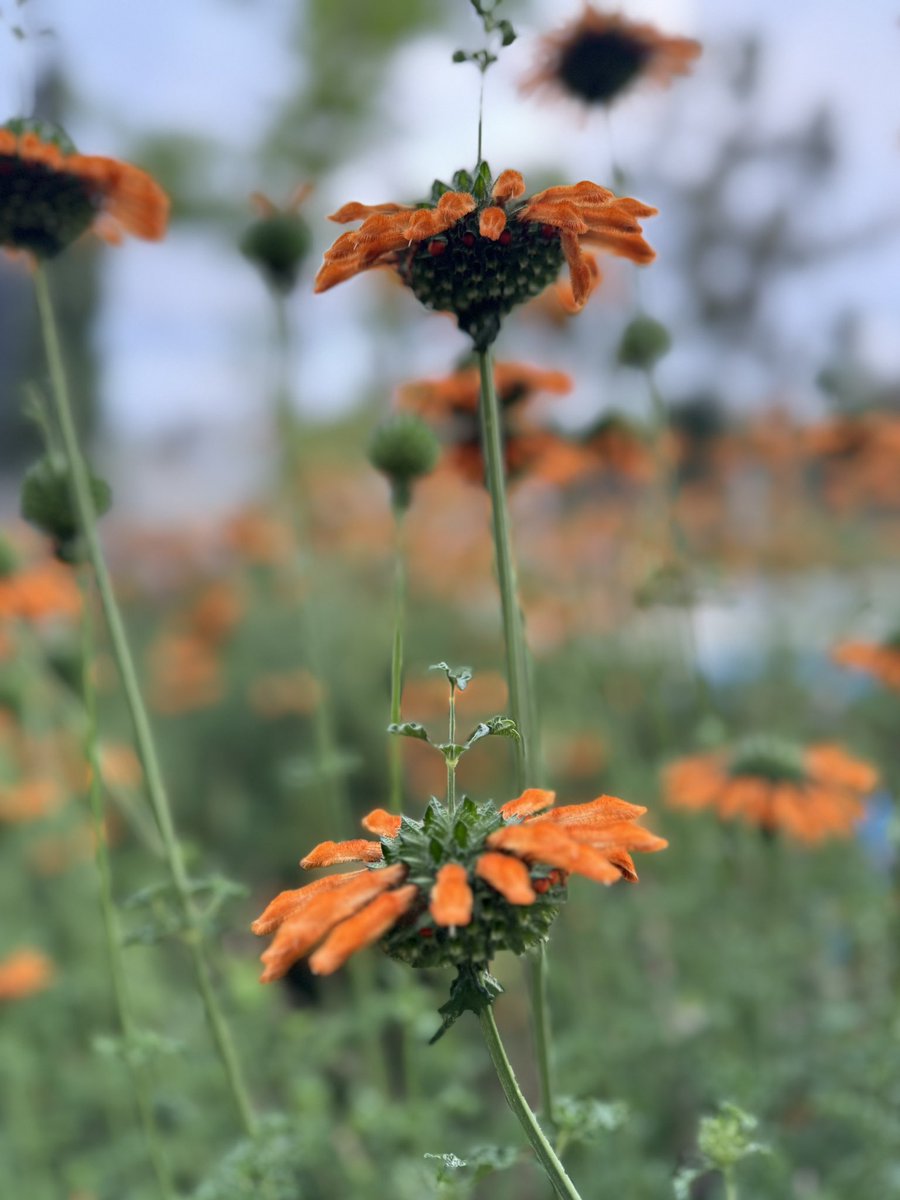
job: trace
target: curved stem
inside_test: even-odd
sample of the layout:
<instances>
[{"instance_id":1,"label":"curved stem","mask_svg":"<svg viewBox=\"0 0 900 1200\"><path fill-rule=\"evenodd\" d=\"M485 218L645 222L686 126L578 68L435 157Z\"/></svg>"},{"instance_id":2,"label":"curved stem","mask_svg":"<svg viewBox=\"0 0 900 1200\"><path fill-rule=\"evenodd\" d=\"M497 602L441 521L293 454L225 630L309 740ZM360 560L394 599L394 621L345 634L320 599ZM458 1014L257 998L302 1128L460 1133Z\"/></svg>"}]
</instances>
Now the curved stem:
<instances>
[{"instance_id":1,"label":"curved stem","mask_svg":"<svg viewBox=\"0 0 900 1200\"><path fill-rule=\"evenodd\" d=\"M404 517L402 508L394 506L395 538L394 627L391 668L391 701L390 720L392 724L399 724L401 717L401 708L403 665L403 645L406 583L405 578ZM389 811L399 814L402 810L403 791L401 738L392 736L389 740L390 765Z\"/></svg>"},{"instance_id":2,"label":"curved stem","mask_svg":"<svg viewBox=\"0 0 900 1200\"><path fill-rule=\"evenodd\" d=\"M215 995L199 920L173 819L149 718L140 689L133 657L97 530L97 516L86 469L79 447L48 285L43 267L38 268L34 277L43 338L47 356L55 408L81 530L86 543L123 688L134 727L136 746L142 763L150 803L161 837L173 888L185 928L184 940L192 961L196 983L239 1117L246 1132L252 1134L256 1127L243 1080L242 1071L226 1020Z\"/></svg>"},{"instance_id":3,"label":"curved stem","mask_svg":"<svg viewBox=\"0 0 900 1200\"><path fill-rule=\"evenodd\" d=\"M86 720L85 743L86 757L90 773L89 798L101 908L111 978L112 992L137 1108L147 1150L163 1200L174 1200L174 1193L166 1162L160 1146L145 1071L133 1058L135 1027L127 985L120 929L113 896L111 868L104 819L96 705L96 691L93 679L94 662L93 621L90 609L90 590L86 581L82 581L83 611L81 627L82 649L82 695Z\"/></svg>"},{"instance_id":4,"label":"curved stem","mask_svg":"<svg viewBox=\"0 0 900 1200\"><path fill-rule=\"evenodd\" d=\"M486 1044L508 1103L519 1121L528 1139L558 1196L566 1200L580 1200L579 1193L568 1176L562 1163L554 1151L520 1089L502 1043L491 1008L487 1007L479 1015L479 1021Z\"/></svg>"},{"instance_id":5,"label":"curved stem","mask_svg":"<svg viewBox=\"0 0 900 1200\"><path fill-rule=\"evenodd\" d=\"M541 943L535 955L528 958L527 971L532 1014L532 1023L541 1095L541 1114L552 1127L555 1122L551 1045L552 1037L547 996L548 966L546 943Z\"/></svg>"}]
</instances>

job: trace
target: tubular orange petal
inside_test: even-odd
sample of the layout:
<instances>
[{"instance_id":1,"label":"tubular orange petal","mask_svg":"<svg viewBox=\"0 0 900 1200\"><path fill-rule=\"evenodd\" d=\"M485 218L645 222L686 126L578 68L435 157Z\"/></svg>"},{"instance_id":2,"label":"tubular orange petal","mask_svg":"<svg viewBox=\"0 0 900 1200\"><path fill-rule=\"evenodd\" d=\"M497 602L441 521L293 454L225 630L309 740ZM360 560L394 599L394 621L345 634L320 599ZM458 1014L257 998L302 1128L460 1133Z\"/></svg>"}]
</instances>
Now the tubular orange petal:
<instances>
[{"instance_id":1,"label":"tubular orange petal","mask_svg":"<svg viewBox=\"0 0 900 1200\"><path fill-rule=\"evenodd\" d=\"M526 817L551 807L555 803L556 792L537 788L528 788L520 796L504 804L499 811L504 818L509 819L520 817Z\"/></svg>"},{"instance_id":2,"label":"tubular orange petal","mask_svg":"<svg viewBox=\"0 0 900 1200\"><path fill-rule=\"evenodd\" d=\"M466 192L447 192L442 195L435 209L418 209L409 220L405 232L409 241L423 241L444 232L474 210L477 205L473 195Z\"/></svg>"},{"instance_id":3,"label":"tubular orange petal","mask_svg":"<svg viewBox=\"0 0 900 1200\"><path fill-rule=\"evenodd\" d=\"M357 202L349 202L327 218L332 221L338 223L347 223L377 214L393 214L412 211L409 206L389 202L384 204L368 205Z\"/></svg>"},{"instance_id":4,"label":"tubular orange petal","mask_svg":"<svg viewBox=\"0 0 900 1200\"><path fill-rule=\"evenodd\" d=\"M588 232L589 227L573 203L538 203L533 199L517 214L520 221L543 223L559 230L581 235Z\"/></svg>"},{"instance_id":5,"label":"tubular orange petal","mask_svg":"<svg viewBox=\"0 0 900 1200\"><path fill-rule=\"evenodd\" d=\"M625 850L616 850L607 852L608 859L612 865L619 869L623 878L630 883L638 882L638 875L636 871L635 866L630 854Z\"/></svg>"},{"instance_id":6,"label":"tubular orange petal","mask_svg":"<svg viewBox=\"0 0 900 1200\"><path fill-rule=\"evenodd\" d=\"M136 167L104 157L74 155L62 160L62 169L71 171L99 192L103 198L105 210L120 223L127 232L146 240L159 240L164 236L168 222L169 200L165 192L150 175Z\"/></svg>"},{"instance_id":7,"label":"tubular orange petal","mask_svg":"<svg viewBox=\"0 0 900 1200\"><path fill-rule=\"evenodd\" d=\"M250 205L261 218L270 218L277 215L278 209L271 199L263 193L258 191L254 191L249 198Z\"/></svg>"},{"instance_id":8,"label":"tubular orange petal","mask_svg":"<svg viewBox=\"0 0 900 1200\"><path fill-rule=\"evenodd\" d=\"M525 185L523 177L519 171L508 169L503 171L497 179L492 190L492 197L499 202L503 203L511 199L515 199L524 194L525 190Z\"/></svg>"},{"instance_id":9,"label":"tubular orange petal","mask_svg":"<svg viewBox=\"0 0 900 1200\"><path fill-rule=\"evenodd\" d=\"M584 824L567 828L566 833L580 844L588 844L600 849L614 848L652 852L658 851L667 847L667 841L632 821L625 821L613 824L602 823L595 826Z\"/></svg>"},{"instance_id":10,"label":"tubular orange petal","mask_svg":"<svg viewBox=\"0 0 900 1200\"><path fill-rule=\"evenodd\" d=\"M341 842L327 841L319 844L300 861L300 866L304 869L336 865L348 862L358 862L373 863L381 860L383 856L381 844L365 839L353 839Z\"/></svg>"},{"instance_id":11,"label":"tubular orange petal","mask_svg":"<svg viewBox=\"0 0 900 1200\"><path fill-rule=\"evenodd\" d=\"M459 926L468 925L472 919L473 898L468 879L466 868L457 863L447 863L439 869L434 886L431 891L429 909L436 923L441 926Z\"/></svg>"},{"instance_id":12,"label":"tubular orange petal","mask_svg":"<svg viewBox=\"0 0 900 1200\"><path fill-rule=\"evenodd\" d=\"M532 885L528 868L521 860L511 855L497 852L485 852L477 861L475 871L476 875L484 880L511 904L522 905L532 904L537 897Z\"/></svg>"},{"instance_id":13,"label":"tubular orange petal","mask_svg":"<svg viewBox=\"0 0 900 1200\"><path fill-rule=\"evenodd\" d=\"M334 928L322 945L310 958L309 964L313 974L324 975L331 974L344 964L351 955L381 938L412 905L418 893L416 885L408 884L383 893L356 914Z\"/></svg>"},{"instance_id":14,"label":"tubular orange petal","mask_svg":"<svg viewBox=\"0 0 900 1200\"><path fill-rule=\"evenodd\" d=\"M345 885L362 874L363 870L324 877L300 888L283 891L272 900L263 912L251 925L252 932L260 936L269 934L281 925L288 917L292 916L317 896Z\"/></svg>"},{"instance_id":15,"label":"tubular orange petal","mask_svg":"<svg viewBox=\"0 0 900 1200\"><path fill-rule=\"evenodd\" d=\"M541 820L520 825L511 825L490 834L486 842L491 847L508 850L525 858L544 863L584 875L598 882L608 884L616 881L621 874L617 867L612 866L604 854L590 846L579 844L551 822Z\"/></svg>"},{"instance_id":16,"label":"tubular orange petal","mask_svg":"<svg viewBox=\"0 0 900 1200\"><path fill-rule=\"evenodd\" d=\"M283 976L296 961L307 953L335 926L372 901L375 897L401 881L407 871L404 865L399 864L385 869L362 872L342 888L321 894L280 926L272 943L260 958L266 967L260 978L261 982L267 983Z\"/></svg>"},{"instance_id":17,"label":"tubular orange petal","mask_svg":"<svg viewBox=\"0 0 900 1200\"><path fill-rule=\"evenodd\" d=\"M366 815L361 822L363 828L379 837L393 838L397 836L401 827L402 819L399 815L392 814L381 808L377 808Z\"/></svg>"},{"instance_id":18,"label":"tubular orange petal","mask_svg":"<svg viewBox=\"0 0 900 1200\"><path fill-rule=\"evenodd\" d=\"M637 819L648 811L646 807L630 803L610 795L602 795L584 804L563 806L539 819L557 822L569 828L584 825L597 828Z\"/></svg>"},{"instance_id":19,"label":"tubular orange petal","mask_svg":"<svg viewBox=\"0 0 900 1200\"><path fill-rule=\"evenodd\" d=\"M482 237L494 241L498 239L506 227L507 221L506 214L503 209L495 206L491 206L481 211L479 218L479 232Z\"/></svg>"},{"instance_id":20,"label":"tubular orange petal","mask_svg":"<svg viewBox=\"0 0 900 1200\"><path fill-rule=\"evenodd\" d=\"M573 300L576 305L583 306L590 292L591 280L591 274L586 257L582 252L576 235L565 231L561 235L562 246L569 268Z\"/></svg>"}]
</instances>

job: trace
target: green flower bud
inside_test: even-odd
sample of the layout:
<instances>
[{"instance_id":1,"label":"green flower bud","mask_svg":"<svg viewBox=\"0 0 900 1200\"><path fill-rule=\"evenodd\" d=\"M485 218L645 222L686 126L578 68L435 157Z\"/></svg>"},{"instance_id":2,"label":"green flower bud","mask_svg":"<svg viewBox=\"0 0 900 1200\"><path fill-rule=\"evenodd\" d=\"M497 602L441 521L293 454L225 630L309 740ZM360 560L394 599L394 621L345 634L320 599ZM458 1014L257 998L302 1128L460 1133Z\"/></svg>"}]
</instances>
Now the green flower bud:
<instances>
[{"instance_id":1,"label":"green flower bud","mask_svg":"<svg viewBox=\"0 0 900 1200\"><path fill-rule=\"evenodd\" d=\"M311 247L311 237L307 223L294 211L276 211L255 221L246 231L240 243L241 252L259 268L267 284L275 291L282 294L289 294L296 285L301 266Z\"/></svg>"},{"instance_id":2,"label":"green flower bud","mask_svg":"<svg viewBox=\"0 0 900 1200\"><path fill-rule=\"evenodd\" d=\"M666 327L654 319L640 314L632 320L623 332L618 351L618 360L623 365L639 368L650 368L668 352L671 346L671 338Z\"/></svg>"},{"instance_id":3,"label":"green flower bud","mask_svg":"<svg viewBox=\"0 0 900 1200\"><path fill-rule=\"evenodd\" d=\"M400 414L391 418L375 430L370 443L368 454L370 463L386 476L391 484L394 504L399 509L408 508L411 497L411 485L415 479L431 472L437 463L440 453L440 444L434 432L419 418L411 414Z\"/></svg>"},{"instance_id":4,"label":"green flower bud","mask_svg":"<svg viewBox=\"0 0 900 1200\"><path fill-rule=\"evenodd\" d=\"M67 465L62 455L50 453L44 456L28 470L22 485L20 509L22 517L54 540L58 557L67 562L77 562L83 557L77 517L74 507ZM110 509L112 498L110 485L89 472L90 489L98 517L103 515Z\"/></svg>"}]
</instances>

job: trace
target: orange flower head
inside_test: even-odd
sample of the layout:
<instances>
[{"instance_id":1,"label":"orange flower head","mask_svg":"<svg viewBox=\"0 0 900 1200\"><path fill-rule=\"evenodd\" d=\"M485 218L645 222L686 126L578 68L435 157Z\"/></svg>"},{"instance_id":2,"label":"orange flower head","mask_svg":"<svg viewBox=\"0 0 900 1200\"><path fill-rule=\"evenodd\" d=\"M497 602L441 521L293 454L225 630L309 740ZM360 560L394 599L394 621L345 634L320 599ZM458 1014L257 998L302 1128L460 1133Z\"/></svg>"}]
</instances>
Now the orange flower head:
<instances>
[{"instance_id":1,"label":"orange flower head","mask_svg":"<svg viewBox=\"0 0 900 1200\"><path fill-rule=\"evenodd\" d=\"M815 844L830 837L849 837L864 814L864 797L877 786L878 772L864 761L854 758L836 745L818 745L804 747L770 735L749 736L730 751L711 752L673 762L664 775L667 800L673 806L688 809L714 808L722 819L740 819L769 833L781 832L805 844Z\"/></svg>"},{"instance_id":2,"label":"orange flower head","mask_svg":"<svg viewBox=\"0 0 900 1200\"><path fill-rule=\"evenodd\" d=\"M667 86L675 76L687 74L693 61L701 52L701 45L693 39L666 36L649 24L633 22L618 14L603 13L586 4L581 15L541 40L536 66L522 84L524 92L547 89L590 106L608 106L643 78Z\"/></svg>"},{"instance_id":3,"label":"orange flower head","mask_svg":"<svg viewBox=\"0 0 900 1200\"><path fill-rule=\"evenodd\" d=\"M594 261L583 247L595 247L645 265L656 256L643 237L640 219L654 215L656 210L634 199L616 197L612 191L586 180L571 186L552 187L528 198L521 173L508 169L493 180L487 163L480 163L473 174L462 170L453 175L452 186L436 180L430 199L416 206L347 204L330 218L342 224L363 219L359 229L342 234L327 252L314 289L320 293L364 271L378 266L392 267L425 307L455 315L460 329L471 336L475 349L482 351L495 341L505 315L555 282L564 261L569 265L574 306L581 308L599 278Z\"/></svg>"},{"instance_id":4,"label":"orange flower head","mask_svg":"<svg viewBox=\"0 0 900 1200\"><path fill-rule=\"evenodd\" d=\"M421 821L376 809L363 820L363 827L377 838L322 843L301 861L301 868L324 867L351 862L364 864L361 869L321 878L303 887L278 894L253 925L254 933L276 935L263 956L262 983L276 980L307 954L313 973L330 974L361 948L379 941L387 954L417 968L453 965L468 984L483 978L495 953L506 948L520 955L544 940L567 894L567 879L572 872L604 884L637 879L631 852L661 850L667 843L636 823L646 809L606 795L584 804L554 808L555 793L531 788L499 808L466 798L453 810L433 797Z\"/></svg>"},{"instance_id":5,"label":"orange flower head","mask_svg":"<svg viewBox=\"0 0 900 1200\"><path fill-rule=\"evenodd\" d=\"M832 658L839 664L868 673L892 690L900 690L900 632L880 642L871 642L859 640L841 642L832 650Z\"/></svg>"},{"instance_id":6,"label":"orange flower head","mask_svg":"<svg viewBox=\"0 0 900 1200\"><path fill-rule=\"evenodd\" d=\"M170 202L161 188L149 175L135 167L108 157L78 155L72 142L60 131L40 121L17 119L0 126L0 244L15 251L23 251L38 258L52 258L89 229L108 242L119 243L124 232L149 240L159 240L165 233Z\"/></svg>"},{"instance_id":7,"label":"orange flower head","mask_svg":"<svg viewBox=\"0 0 900 1200\"><path fill-rule=\"evenodd\" d=\"M24 948L10 953L0 961L0 1000L15 1000L22 999L44 990L52 984L54 973L54 966L50 959L40 951L30 948Z\"/></svg>"}]
</instances>

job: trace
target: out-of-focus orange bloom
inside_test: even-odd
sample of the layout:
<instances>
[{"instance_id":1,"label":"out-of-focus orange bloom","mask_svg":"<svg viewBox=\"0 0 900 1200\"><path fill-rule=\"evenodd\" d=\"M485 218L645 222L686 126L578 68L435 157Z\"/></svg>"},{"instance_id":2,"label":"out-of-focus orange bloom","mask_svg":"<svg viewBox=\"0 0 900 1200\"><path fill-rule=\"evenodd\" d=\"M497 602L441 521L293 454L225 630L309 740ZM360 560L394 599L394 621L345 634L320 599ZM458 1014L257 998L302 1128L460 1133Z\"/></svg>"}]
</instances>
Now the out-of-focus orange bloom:
<instances>
[{"instance_id":1,"label":"out-of-focus orange bloom","mask_svg":"<svg viewBox=\"0 0 900 1200\"><path fill-rule=\"evenodd\" d=\"M110 243L120 243L125 232L150 241L162 238L167 226L169 201L161 188L145 171L111 158L80 155L60 132L34 120L15 120L0 129L0 244L42 258L55 256L82 233L89 230Z\"/></svg>"},{"instance_id":2,"label":"out-of-focus orange bloom","mask_svg":"<svg viewBox=\"0 0 900 1200\"><path fill-rule=\"evenodd\" d=\"M219 580L207 584L193 602L182 620L191 633L210 643L218 643L225 639L236 627L244 613L244 601L233 581Z\"/></svg>"},{"instance_id":3,"label":"out-of-focus orange bloom","mask_svg":"<svg viewBox=\"0 0 900 1200\"><path fill-rule=\"evenodd\" d=\"M11 823L21 823L39 820L58 810L64 802L65 796L60 783L53 778L42 777L40 778L29 778L15 784L0 785L0 821Z\"/></svg>"},{"instance_id":4,"label":"out-of-focus orange bloom","mask_svg":"<svg viewBox=\"0 0 900 1200\"><path fill-rule=\"evenodd\" d=\"M781 831L805 844L815 844L829 837L849 837L864 813L864 797L876 787L879 773L870 765L833 745L816 745L805 748L770 737L749 738L733 752L722 751L697 755L677 761L666 770L664 782L668 803L684 809L713 808L722 819L739 819L770 832Z\"/></svg>"},{"instance_id":5,"label":"out-of-focus orange bloom","mask_svg":"<svg viewBox=\"0 0 900 1200\"><path fill-rule=\"evenodd\" d=\"M508 691L504 676L499 671L486 671L475 674L464 690L455 692L456 711L459 717L465 720L476 720L481 717L503 713L508 701ZM422 722L446 717L448 710L448 685L444 675L434 672L420 679L410 679L405 682L402 695L402 711L413 719Z\"/></svg>"},{"instance_id":6,"label":"out-of-focus orange bloom","mask_svg":"<svg viewBox=\"0 0 900 1200\"><path fill-rule=\"evenodd\" d=\"M602 770L606 762L606 749L601 739L593 731L581 731L572 733L558 734L549 739L548 760L555 777L570 780L581 780L593 778Z\"/></svg>"},{"instance_id":7,"label":"out-of-focus orange bloom","mask_svg":"<svg viewBox=\"0 0 900 1200\"><path fill-rule=\"evenodd\" d=\"M617 413L610 413L601 418L584 436L584 445L595 461L599 462L603 468L636 483L647 483L654 475L654 460L653 451L646 435L631 422Z\"/></svg>"},{"instance_id":8,"label":"out-of-focus orange bloom","mask_svg":"<svg viewBox=\"0 0 900 1200\"><path fill-rule=\"evenodd\" d=\"M900 637L881 643L847 640L834 647L832 657L836 663L869 673L891 689L900 690Z\"/></svg>"},{"instance_id":9,"label":"out-of-focus orange bloom","mask_svg":"<svg viewBox=\"0 0 900 1200\"><path fill-rule=\"evenodd\" d=\"M30 947L13 951L0 961L0 1000L16 1000L26 998L47 989L53 981L55 970L52 961L40 951Z\"/></svg>"},{"instance_id":10,"label":"out-of-focus orange bloom","mask_svg":"<svg viewBox=\"0 0 900 1200\"><path fill-rule=\"evenodd\" d=\"M0 576L0 619L18 619L29 622L40 622L54 619L75 621L81 612L81 593L70 569L50 560L26 565L6 576Z\"/></svg>"},{"instance_id":11,"label":"out-of-focus orange bloom","mask_svg":"<svg viewBox=\"0 0 900 1200\"><path fill-rule=\"evenodd\" d=\"M320 684L308 670L301 668L292 671L266 674L255 679L249 686L248 697L250 705L259 715L268 719L274 719L285 716L307 716L314 712L321 701L322 689Z\"/></svg>"},{"instance_id":12,"label":"out-of-focus orange bloom","mask_svg":"<svg viewBox=\"0 0 900 1200\"><path fill-rule=\"evenodd\" d=\"M226 524L224 532L226 545L248 562L268 566L277 566L288 561L294 551L294 538L288 526L274 516L259 509L247 509L231 517Z\"/></svg>"},{"instance_id":13,"label":"out-of-focus orange bloom","mask_svg":"<svg viewBox=\"0 0 900 1200\"><path fill-rule=\"evenodd\" d=\"M170 715L207 707L218 702L224 690L218 650L203 639L192 635L169 632L159 636L150 648L150 700L159 713Z\"/></svg>"},{"instance_id":14,"label":"out-of-focus orange bloom","mask_svg":"<svg viewBox=\"0 0 900 1200\"><path fill-rule=\"evenodd\" d=\"M480 404L481 388L480 372L477 364L457 370L445 377L413 381L401 387L398 394L400 408L415 412L426 418L477 412ZM521 362L497 362L494 366L494 380L498 401L503 408L526 403L543 394L559 396L568 394L572 389L572 378L564 372L537 368Z\"/></svg>"},{"instance_id":15,"label":"out-of-focus orange bloom","mask_svg":"<svg viewBox=\"0 0 900 1200\"><path fill-rule=\"evenodd\" d=\"M686 75L701 51L701 45L692 39L665 35L649 24L634 22L619 14L603 13L585 3L582 14L540 40L536 65L522 83L522 91L546 90L589 106L610 104L639 80L647 80L667 87L676 76Z\"/></svg>"}]
</instances>

